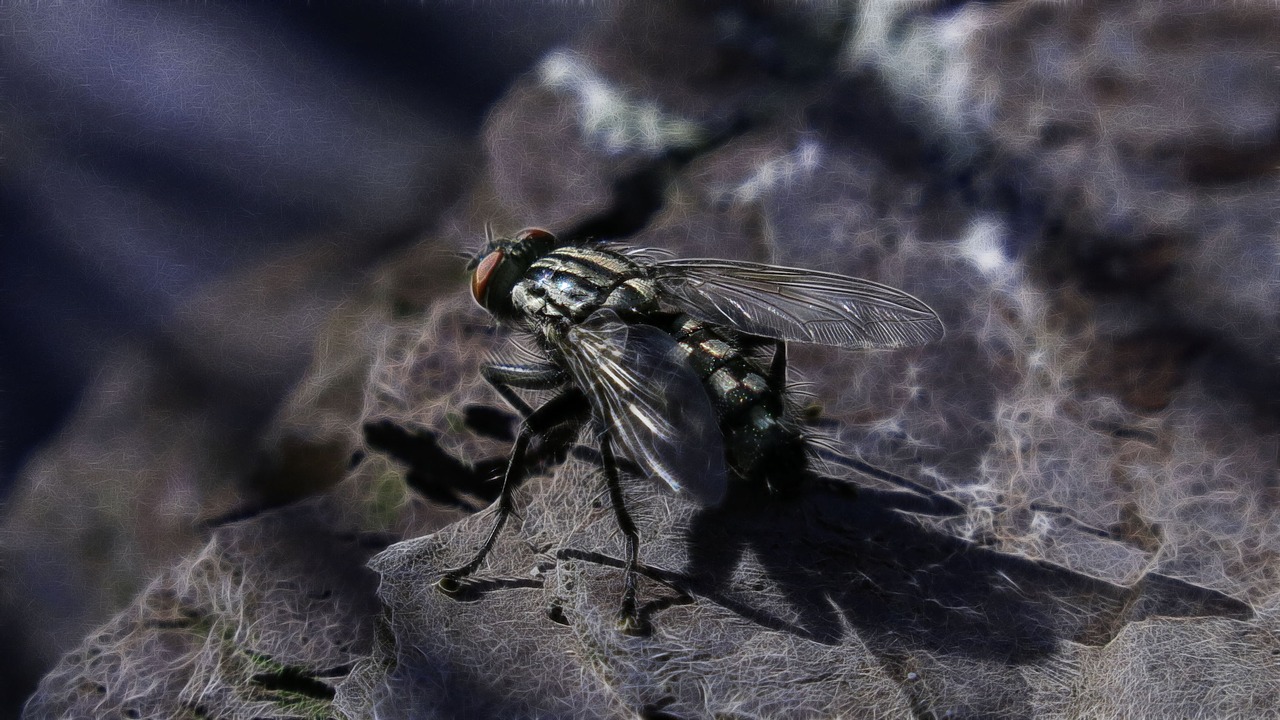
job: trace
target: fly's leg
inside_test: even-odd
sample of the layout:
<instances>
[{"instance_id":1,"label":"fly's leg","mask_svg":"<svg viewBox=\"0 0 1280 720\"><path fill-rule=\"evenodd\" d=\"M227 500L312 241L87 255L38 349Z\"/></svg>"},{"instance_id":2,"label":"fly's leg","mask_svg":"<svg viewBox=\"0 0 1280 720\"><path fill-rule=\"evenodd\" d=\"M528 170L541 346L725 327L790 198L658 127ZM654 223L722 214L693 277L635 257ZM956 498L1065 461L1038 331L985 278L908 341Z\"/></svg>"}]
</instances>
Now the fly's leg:
<instances>
[{"instance_id":1,"label":"fly's leg","mask_svg":"<svg viewBox=\"0 0 1280 720\"><path fill-rule=\"evenodd\" d=\"M466 564L446 572L436 586L445 593L452 594L461 589L460 580L472 574L483 562L493 547L513 508L513 492L526 473L525 458L530 443L534 437L565 423L581 418L587 408L586 397L575 388L570 388L536 409L530 411L521 424L504 477L499 497L495 504L497 516L494 527L476 555Z\"/></svg>"},{"instance_id":2,"label":"fly's leg","mask_svg":"<svg viewBox=\"0 0 1280 720\"><path fill-rule=\"evenodd\" d=\"M785 392L786 388L787 354L786 345L786 341L782 340L777 340L775 344L775 351L773 359L771 363L769 374L769 380L770 384L775 391L779 393Z\"/></svg>"},{"instance_id":3,"label":"fly's leg","mask_svg":"<svg viewBox=\"0 0 1280 720\"><path fill-rule=\"evenodd\" d=\"M563 385L567 378L563 370L553 365L530 365L498 363L485 365L481 369L481 376L524 418L528 418L533 412L531 406L515 393L513 388L536 390L548 390Z\"/></svg>"},{"instance_id":4,"label":"fly's leg","mask_svg":"<svg viewBox=\"0 0 1280 720\"><path fill-rule=\"evenodd\" d=\"M618 524L624 535L626 556L626 563L624 573L624 589L619 627L626 634L644 634L643 620L637 614L636 595L637 591L636 568L638 557L639 534L635 524L625 506L625 500L622 492L616 458L613 449L611 437L607 431L601 435L600 447L606 481Z\"/></svg>"},{"instance_id":5,"label":"fly's leg","mask_svg":"<svg viewBox=\"0 0 1280 720\"><path fill-rule=\"evenodd\" d=\"M779 393L786 392L787 358L787 352L786 341L765 336L744 336L743 343L744 349L751 350L761 349L771 345L774 349L774 354L769 366L767 379L771 389Z\"/></svg>"}]
</instances>

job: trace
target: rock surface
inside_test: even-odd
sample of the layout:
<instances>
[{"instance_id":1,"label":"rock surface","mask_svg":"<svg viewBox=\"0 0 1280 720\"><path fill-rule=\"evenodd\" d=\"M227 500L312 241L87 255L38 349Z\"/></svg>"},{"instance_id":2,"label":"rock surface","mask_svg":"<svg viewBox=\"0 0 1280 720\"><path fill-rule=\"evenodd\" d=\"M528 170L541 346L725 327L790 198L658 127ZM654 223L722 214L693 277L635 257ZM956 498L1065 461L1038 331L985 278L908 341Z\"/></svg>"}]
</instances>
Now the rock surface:
<instances>
[{"instance_id":1,"label":"rock surface","mask_svg":"<svg viewBox=\"0 0 1280 720\"><path fill-rule=\"evenodd\" d=\"M555 51L509 93L487 122L485 173L428 241L388 260L380 277L322 331L312 369L276 421L283 437L366 437L348 476L312 500L227 525L56 668L27 708L29 717L618 717L1213 717L1266 715L1280 705L1276 492L1280 445L1277 209L1275 56L1280 15L1264 4L911 4L872 2L851 13L823 10L778 17L752 5L682 6L659 12L628 3L575 47ZM508 233L530 224L700 256L769 261L866 277L907 290L936 308L949 330L944 340L912 351L858 354L798 346L789 355L819 431L844 459L828 455L786 500L738 492L724 506L704 511L638 477L625 480L628 506L640 526L645 637L618 632L622 544L587 434L562 464L548 462L518 491L518 512L486 565L456 598L433 588L443 571L466 560L490 530L491 513L465 514L493 498L515 421L475 372L486 357L515 351L465 295L464 263L448 253L475 248L486 220Z\"/></svg>"}]
</instances>

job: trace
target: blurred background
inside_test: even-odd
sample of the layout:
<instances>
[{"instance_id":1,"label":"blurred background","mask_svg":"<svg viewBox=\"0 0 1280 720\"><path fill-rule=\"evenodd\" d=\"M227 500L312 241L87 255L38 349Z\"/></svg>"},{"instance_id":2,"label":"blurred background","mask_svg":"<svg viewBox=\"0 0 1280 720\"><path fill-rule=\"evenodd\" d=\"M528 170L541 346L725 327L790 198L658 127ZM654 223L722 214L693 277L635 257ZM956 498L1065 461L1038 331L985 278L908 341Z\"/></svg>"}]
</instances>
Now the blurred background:
<instances>
[{"instance_id":1,"label":"blurred background","mask_svg":"<svg viewBox=\"0 0 1280 720\"><path fill-rule=\"evenodd\" d=\"M87 386L112 386L107 367L121 367L121 353L140 348L136 368L157 369L164 394L180 387L174 418L188 405L210 408L207 422L235 428L250 441L306 366L318 326L377 258L412 240L465 189L467 174L479 157L474 137L489 107L509 83L551 47L570 40L603 12L601 6L580 4L398 3L353 4L344 2L191 4L116 2L49 7L5 2L0 10L0 508L16 514L23 482L96 482L92 459L83 461L85 477L67 477L66 464L32 470L26 464L71 421ZM43 574L50 586L14 590L0 633L7 658L0 679L0 717L12 717L59 650L88 628L51 619L72 616L100 623L99 587L132 573L117 566L68 588L52 571ZM31 627L27 591L53 606L43 630ZM6 584L33 577L29 561L12 559L0 566ZM68 507L58 509L71 533L91 526ZM109 455L107 474L132 472L128 458ZM135 555L99 540L106 553L129 563ZM248 457L206 467L246 469L254 464ZM175 550L156 541L155 560ZM52 566L60 561L47 555L27 559ZM137 591L122 584L117 603ZM31 532L18 523L6 532Z\"/></svg>"},{"instance_id":2,"label":"blurred background","mask_svg":"<svg viewBox=\"0 0 1280 720\"><path fill-rule=\"evenodd\" d=\"M338 245L343 258L314 288L317 302L340 298L340 279L395 243L409 240L424 210L459 189L455 180L470 161L474 134L489 107L511 80L551 46L569 39L602 11L596 4L379 3L183 4L128 2L52 7L6 4L0 10L0 350L0 497L7 497L25 458L58 428L106 351L122 338L160 345L183 328L174 317L212 282L277 258L303 257L314 244ZM251 410L268 410L304 365L309 330L258 351L268 355L254 387L232 389Z\"/></svg>"}]
</instances>

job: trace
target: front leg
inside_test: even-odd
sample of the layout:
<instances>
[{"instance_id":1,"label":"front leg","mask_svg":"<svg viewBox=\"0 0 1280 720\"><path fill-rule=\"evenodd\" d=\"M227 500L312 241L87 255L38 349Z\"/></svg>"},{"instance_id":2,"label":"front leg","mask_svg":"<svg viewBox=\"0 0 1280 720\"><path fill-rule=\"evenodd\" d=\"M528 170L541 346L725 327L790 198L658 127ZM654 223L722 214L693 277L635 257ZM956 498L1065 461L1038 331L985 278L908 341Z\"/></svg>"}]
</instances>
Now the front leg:
<instances>
[{"instance_id":1,"label":"front leg","mask_svg":"<svg viewBox=\"0 0 1280 720\"><path fill-rule=\"evenodd\" d=\"M547 390L562 386L567 380L567 375L561 368L550 364L529 364L493 363L484 365L481 369L481 376L524 418L529 418L533 412L532 407L514 392L514 388L534 390Z\"/></svg>"},{"instance_id":2,"label":"front leg","mask_svg":"<svg viewBox=\"0 0 1280 720\"><path fill-rule=\"evenodd\" d=\"M590 410L586 397L580 390L571 387L536 409L529 412L521 424L503 480L502 487L496 505L497 518L494 526L480 549L470 561L460 567L447 571L437 583L438 588L449 595L461 589L460 580L472 574L483 562L493 547L513 508L513 492L526 473L526 453L533 438L565 423L583 421Z\"/></svg>"}]
</instances>

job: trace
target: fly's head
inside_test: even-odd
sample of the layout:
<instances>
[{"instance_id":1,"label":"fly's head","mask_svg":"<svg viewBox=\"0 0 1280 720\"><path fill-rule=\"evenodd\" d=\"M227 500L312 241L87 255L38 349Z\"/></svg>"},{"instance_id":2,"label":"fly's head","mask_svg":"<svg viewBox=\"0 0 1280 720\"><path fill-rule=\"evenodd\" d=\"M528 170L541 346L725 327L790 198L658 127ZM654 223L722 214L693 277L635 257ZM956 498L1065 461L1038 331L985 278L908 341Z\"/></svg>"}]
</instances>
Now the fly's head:
<instances>
[{"instance_id":1,"label":"fly's head","mask_svg":"<svg viewBox=\"0 0 1280 720\"><path fill-rule=\"evenodd\" d=\"M512 290L533 263L556 248L558 244L556 237L548 231L537 228L529 228L521 231L512 238L496 238L486 228L486 245L472 262L471 289L473 297L479 305L499 319L510 319L516 314L511 298Z\"/></svg>"}]
</instances>

